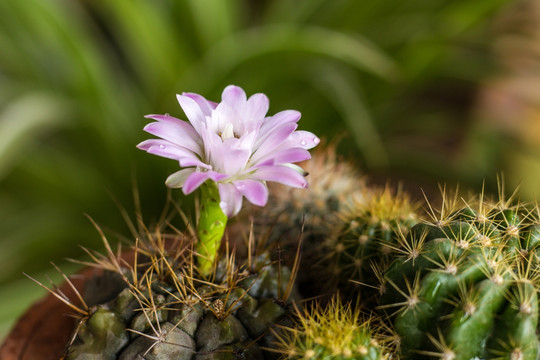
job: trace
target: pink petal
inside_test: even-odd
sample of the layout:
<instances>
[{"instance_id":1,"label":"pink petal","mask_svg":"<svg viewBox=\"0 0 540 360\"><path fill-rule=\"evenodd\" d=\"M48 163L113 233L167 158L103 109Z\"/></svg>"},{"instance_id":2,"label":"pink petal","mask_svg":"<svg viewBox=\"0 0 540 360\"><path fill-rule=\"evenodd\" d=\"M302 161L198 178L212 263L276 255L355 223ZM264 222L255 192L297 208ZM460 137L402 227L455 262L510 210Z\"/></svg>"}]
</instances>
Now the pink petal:
<instances>
[{"instance_id":1,"label":"pink petal","mask_svg":"<svg viewBox=\"0 0 540 360\"><path fill-rule=\"evenodd\" d=\"M184 182L182 190L186 195L189 194L195 190L206 181L209 177L209 172L193 172L192 174L188 176L186 180Z\"/></svg>"},{"instance_id":2,"label":"pink petal","mask_svg":"<svg viewBox=\"0 0 540 360\"><path fill-rule=\"evenodd\" d=\"M172 188L179 188L183 187L185 182L190 175L195 172L195 168L189 168L187 169L183 169L172 174L167 178L165 183L167 187Z\"/></svg>"},{"instance_id":3,"label":"pink petal","mask_svg":"<svg viewBox=\"0 0 540 360\"><path fill-rule=\"evenodd\" d=\"M187 158L196 157L196 155L191 151L173 144L168 141L159 139L150 139L142 142L137 145L137 148L147 151L148 153L176 160L179 160L183 158Z\"/></svg>"},{"instance_id":4,"label":"pink petal","mask_svg":"<svg viewBox=\"0 0 540 360\"><path fill-rule=\"evenodd\" d=\"M232 141L227 141L212 149L211 158L211 163L215 165L215 169L214 170L223 172L227 174L234 174L238 173L245 168L251 154L250 149L236 148L234 142L238 142L237 139L227 139Z\"/></svg>"},{"instance_id":5,"label":"pink petal","mask_svg":"<svg viewBox=\"0 0 540 360\"><path fill-rule=\"evenodd\" d=\"M269 101L267 96L263 94L259 93L260 94L255 94L251 96L248 100L243 112L243 118L247 120L251 120L251 121L259 119L263 119L268 111L269 107Z\"/></svg>"},{"instance_id":6,"label":"pink petal","mask_svg":"<svg viewBox=\"0 0 540 360\"><path fill-rule=\"evenodd\" d=\"M229 123L236 125L240 117L238 112L236 108L231 105L223 102L218 105L216 109L212 115L211 124L209 124L209 128L214 131L218 130L222 130L225 125ZM238 126L234 126L235 130L238 130Z\"/></svg>"},{"instance_id":7,"label":"pink petal","mask_svg":"<svg viewBox=\"0 0 540 360\"><path fill-rule=\"evenodd\" d=\"M190 150L195 153L200 153L201 147L199 143L200 137L191 125L178 119L178 122L154 122L147 124L144 128L145 131L153 135L154 135Z\"/></svg>"},{"instance_id":8,"label":"pink petal","mask_svg":"<svg viewBox=\"0 0 540 360\"><path fill-rule=\"evenodd\" d=\"M224 90L222 94L222 101L230 105L235 108L242 107L246 102L246 95L243 89L237 86L229 85Z\"/></svg>"},{"instance_id":9,"label":"pink petal","mask_svg":"<svg viewBox=\"0 0 540 360\"><path fill-rule=\"evenodd\" d=\"M192 192L196 189L203 183L207 180L211 180L217 182L222 180L228 177L228 175L219 173L214 171L210 171L202 172L195 171L190 175L187 178L184 182L183 189L184 194L188 194Z\"/></svg>"},{"instance_id":10,"label":"pink petal","mask_svg":"<svg viewBox=\"0 0 540 360\"><path fill-rule=\"evenodd\" d=\"M248 179L244 180L239 180L233 182L237 190L249 201L253 204L259 206L265 206L267 202L268 198L268 188L262 182Z\"/></svg>"},{"instance_id":11,"label":"pink petal","mask_svg":"<svg viewBox=\"0 0 540 360\"><path fill-rule=\"evenodd\" d=\"M220 195L220 206L222 210L227 216L229 218L237 214L240 210L242 206L242 195L236 188L232 183L219 183L218 187Z\"/></svg>"},{"instance_id":12,"label":"pink petal","mask_svg":"<svg viewBox=\"0 0 540 360\"><path fill-rule=\"evenodd\" d=\"M151 119L158 121L166 122L175 123L179 122L186 123L186 122L182 120L175 117L171 116L167 114L161 115L163 114L150 114L143 117Z\"/></svg>"},{"instance_id":13,"label":"pink petal","mask_svg":"<svg viewBox=\"0 0 540 360\"><path fill-rule=\"evenodd\" d=\"M264 123L262 127L261 126L261 131L265 132L265 133L273 131L273 129L282 125L286 123L297 123L301 117L301 113L297 111L293 110L286 110L280 112L276 114L271 117L266 118Z\"/></svg>"},{"instance_id":14,"label":"pink petal","mask_svg":"<svg viewBox=\"0 0 540 360\"><path fill-rule=\"evenodd\" d=\"M210 161L212 150L221 144L222 144L222 141L220 136L216 133L207 129L206 124L203 127L203 132L201 133L201 137L203 141L204 145L204 159Z\"/></svg>"},{"instance_id":15,"label":"pink petal","mask_svg":"<svg viewBox=\"0 0 540 360\"><path fill-rule=\"evenodd\" d=\"M320 143L320 139L312 133L307 131L303 131L299 130L300 131L295 131L291 136L291 141L297 146L301 147L305 149L310 149L316 146Z\"/></svg>"},{"instance_id":16,"label":"pink petal","mask_svg":"<svg viewBox=\"0 0 540 360\"><path fill-rule=\"evenodd\" d=\"M218 182L225 179L229 177L229 175L220 173L215 171L209 171L209 179L214 180L212 181Z\"/></svg>"},{"instance_id":17,"label":"pink petal","mask_svg":"<svg viewBox=\"0 0 540 360\"><path fill-rule=\"evenodd\" d=\"M302 148L287 148L284 150L278 151L267 154L266 156L258 160L256 167L267 165L276 165L288 163L294 163L310 159L311 155L308 151Z\"/></svg>"},{"instance_id":18,"label":"pink petal","mask_svg":"<svg viewBox=\"0 0 540 360\"><path fill-rule=\"evenodd\" d=\"M203 162L197 158L195 157L188 157L180 159L179 158L179 163L181 167L198 167L203 169L212 170L212 165L209 165Z\"/></svg>"},{"instance_id":19,"label":"pink petal","mask_svg":"<svg viewBox=\"0 0 540 360\"><path fill-rule=\"evenodd\" d=\"M194 128L197 132L197 133L201 134L202 128L206 122L206 118L203 111L199 106L197 102L191 98L187 96L181 95L177 95L178 102L184 111L188 119Z\"/></svg>"},{"instance_id":20,"label":"pink petal","mask_svg":"<svg viewBox=\"0 0 540 360\"><path fill-rule=\"evenodd\" d=\"M257 133L255 132L248 132L240 137L238 140L238 147L241 148L250 149L250 153L251 152L254 146L254 142L256 141Z\"/></svg>"},{"instance_id":21,"label":"pink petal","mask_svg":"<svg viewBox=\"0 0 540 360\"><path fill-rule=\"evenodd\" d=\"M304 176L294 169L287 166L282 165L280 166L267 166L259 168L252 174L251 178L258 180L272 181L284 184L292 187L303 188L307 188L307 182Z\"/></svg>"},{"instance_id":22,"label":"pink petal","mask_svg":"<svg viewBox=\"0 0 540 360\"><path fill-rule=\"evenodd\" d=\"M190 98L194 100L199 106L201 110L205 116L210 116L212 112L212 110L216 108L217 104L217 103L210 101L209 101L202 96L198 94L194 93L183 93L182 95Z\"/></svg>"},{"instance_id":23,"label":"pink petal","mask_svg":"<svg viewBox=\"0 0 540 360\"><path fill-rule=\"evenodd\" d=\"M256 150L252 157L252 161L257 162L261 158L266 156L266 155L274 150L294 132L297 126L297 123L285 123L270 133L265 135L264 137L257 140L255 144Z\"/></svg>"}]
</instances>

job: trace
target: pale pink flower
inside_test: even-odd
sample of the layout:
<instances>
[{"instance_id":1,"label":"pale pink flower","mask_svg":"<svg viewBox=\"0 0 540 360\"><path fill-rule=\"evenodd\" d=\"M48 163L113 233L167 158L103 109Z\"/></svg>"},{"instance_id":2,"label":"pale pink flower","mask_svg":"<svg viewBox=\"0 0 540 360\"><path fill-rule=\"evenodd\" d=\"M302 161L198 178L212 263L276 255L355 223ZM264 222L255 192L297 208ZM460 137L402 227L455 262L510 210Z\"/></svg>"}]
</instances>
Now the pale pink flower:
<instances>
[{"instance_id":1,"label":"pale pink flower","mask_svg":"<svg viewBox=\"0 0 540 360\"><path fill-rule=\"evenodd\" d=\"M217 182L222 209L229 218L238 213L242 205L243 197L255 205L264 206L268 199L268 189L265 181L273 181L294 187L303 188L307 187L306 172L294 163L309 159L311 155L307 150L315 146L320 142L319 138L310 132L296 130L301 114L294 110L284 110L272 116L266 116L269 106L268 98L263 94L256 94L247 99L245 92L239 87L230 85L223 90L221 103L214 103L197 94L185 93L176 96L189 121L184 121L168 115L150 115L146 117L157 121L148 124L143 130L160 138L143 141L137 147L149 153L177 160L182 169L166 178L166 186L173 188L181 188L185 194L191 193L207 180Z\"/></svg>"}]
</instances>

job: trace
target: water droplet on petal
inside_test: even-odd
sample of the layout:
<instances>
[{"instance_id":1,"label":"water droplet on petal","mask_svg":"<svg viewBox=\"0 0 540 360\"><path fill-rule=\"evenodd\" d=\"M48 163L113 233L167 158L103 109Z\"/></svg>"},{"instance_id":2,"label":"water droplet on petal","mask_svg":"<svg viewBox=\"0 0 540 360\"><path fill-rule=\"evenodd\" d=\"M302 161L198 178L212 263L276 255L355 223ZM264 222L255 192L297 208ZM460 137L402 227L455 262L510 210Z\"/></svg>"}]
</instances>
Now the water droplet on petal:
<instances>
[{"instance_id":1,"label":"water droplet on petal","mask_svg":"<svg viewBox=\"0 0 540 360\"><path fill-rule=\"evenodd\" d=\"M169 113L164 113L166 114L163 116L168 117L170 116Z\"/></svg>"},{"instance_id":2,"label":"water droplet on petal","mask_svg":"<svg viewBox=\"0 0 540 360\"><path fill-rule=\"evenodd\" d=\"M320 139L317 137L316 136L313 140L313 143L317 145L320 143Z\"/></svg>"},{"instance_id":3,"label":"water droplet on petal","mask_svg":"<svg viewBox=\"0 0 540 360\"><path fill-rule=\"evenodd\" d=\"M308 143L304 140L302 140L301 143L302 146L304 146Z\"/></svg>"},{"instance_id":4,"label":"water droplet on petal","mask_svg":"<svg viewBox=\"0 0 540 360\"><path fill-rule=\"evenodd\" d=\"M160 149L165 149L165 146L161 144L159 146Z\"/></svg>"},{"instance_id":5,"label":"water droplet on petal","mask_svg":"<svg viewBox=\"0 0 540 360\"><path fill-rule=\"evenodd\" d=\"M219 204L222 209L225 208L226 208L226 203L224 202L220 202Z\"/></svg>"}]
</instances>

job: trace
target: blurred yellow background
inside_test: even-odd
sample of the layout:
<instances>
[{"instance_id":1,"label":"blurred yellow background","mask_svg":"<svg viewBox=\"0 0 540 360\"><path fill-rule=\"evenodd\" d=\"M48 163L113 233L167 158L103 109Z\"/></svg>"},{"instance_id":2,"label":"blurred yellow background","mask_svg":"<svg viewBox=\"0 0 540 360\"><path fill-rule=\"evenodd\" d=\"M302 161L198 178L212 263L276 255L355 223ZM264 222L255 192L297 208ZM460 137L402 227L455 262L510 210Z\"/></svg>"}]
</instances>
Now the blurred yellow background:
<instances>
[{"instance_id":1,"label":"blurred yellow background","mask_svg":"<svg viewBox=\"0 0 540 360\"><path fill-rule=\"evenodd\" d=\"M84 257L79 245L99 249L101 240L84 213L108 230L129 235L119 207L135 217L134 191L139 194L143 218L150 223L158 218L166 200L165 177L176 169L174 162L151 156L134 147L147 136L142 131L147 113L165 113L184 118L174 94L186 91L199 93L215 101L228 83L242 86L248 94L264 91L271 100L270 115L287 108L302 111L301 128L327 138L345 135L338 150L355 159L366 174L425 185L448 181L478 190L485 178L488 189L496 190L496 175L504 170L509 188L522 183L524 199L533 199L540 186L536 178L540 173L540 86L540 4L533 0L413 0L402 2L383 0L33 0L1 0L0 5L0 292L0 339L20 313L43 293L40 288L22 275L23 271L46 282L51 273L49 261L53 261L69 274L77 269L63 259Z\"/></svg>"}]
</instances>

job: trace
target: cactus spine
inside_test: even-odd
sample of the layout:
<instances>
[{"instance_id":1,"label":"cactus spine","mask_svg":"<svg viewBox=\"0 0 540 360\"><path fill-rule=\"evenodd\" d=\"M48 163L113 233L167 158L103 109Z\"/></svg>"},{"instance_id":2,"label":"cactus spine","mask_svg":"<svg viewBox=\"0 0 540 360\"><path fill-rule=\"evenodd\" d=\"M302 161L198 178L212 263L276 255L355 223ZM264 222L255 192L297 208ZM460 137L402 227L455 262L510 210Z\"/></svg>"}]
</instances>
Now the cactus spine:
<instances>
[{"instance_id":1,"label":"cactus spine","mask_svg":"<svg viewBox=\"0 0 540 360\"><path fill-rule=\"evenodd\" d=\"M211 276L198 274L199 270L194 263L189 241L183 239L169 250L164 239L164 235L158 234L156 238L153 234L146 244L138 242L133 259L134 265L130 266L116 259L116 255L110 250L108 258L93 256L99 261L99 267L108 269L100 280L91 283L87 290L90 294L103 291L105 283L115 283L105 300L96 304L88 303L85 317L81 320L73 339L67 350L66 359L71 360L117 359L126 360L139 358L150 359L211 360L220 359L269 359L273 354L263 352L262 347L268 347L272 338L269 329L289 314L287 298L295 296L293 284L294 277L285 266L279 266L270 260L267 254L251 256L245 261L237 261L234 256L229 254L220 262Z\"/></svg>"},{"instance_id":2,"label":"cactus spine","mask_svg":"<svg viewBox=\"0 0 540 360\"><path fill-rule=\"evenodd\" d=\"M333 236L328 236L319 247L319 254L323 254L319 261L321 273L327 273L328 283L338 286L343 295L358 291L358 283L368 285L361 288L364 300L378 292L380 272L393 258L395 252L399 250L398 242L402 237L406 236L411 227L418 221L417 206L406 193L400 190L393 191L388 186L384 188L365 188L363 197L354 201L339 213L338 231L334 232Z\"/></svg>"},{"instance_id":3,"label":"cactus spine","mask_svg":"<svg viewBox=\"0 0 540 360\"><path fill-rule=\"evenodd\" d=\"M387 343L388 335L381 332L381 328L370 319L364 321L359 311L354 309L350 303L344 304L337 298L332 298L328 304L324 307L317 303L309 309L300 310L296 308L296 326L288 327L281 327L278 336L277 351L281 353L283 359L308 359L321 360L325 359L348 360L374 360L387 359L389 355Z\"/></svg>"}]
</instances>

